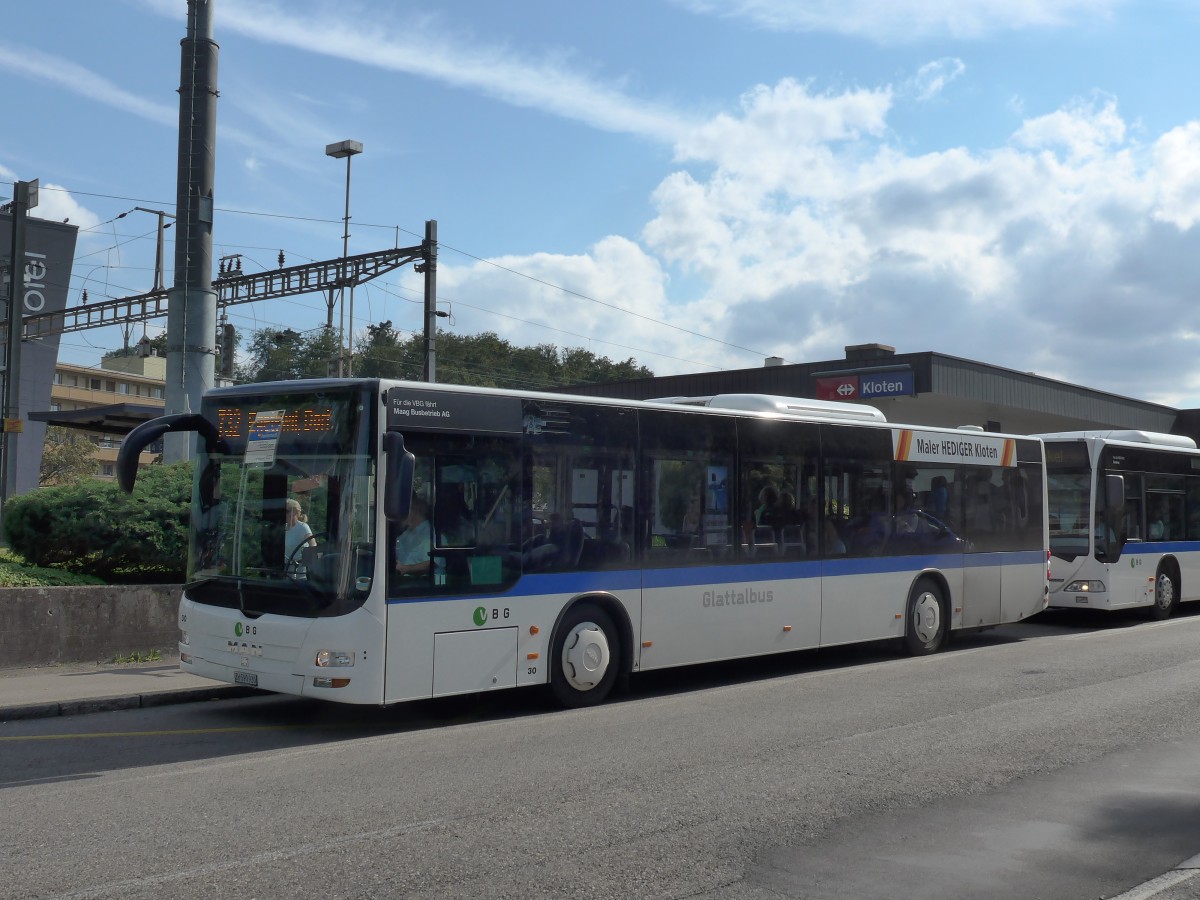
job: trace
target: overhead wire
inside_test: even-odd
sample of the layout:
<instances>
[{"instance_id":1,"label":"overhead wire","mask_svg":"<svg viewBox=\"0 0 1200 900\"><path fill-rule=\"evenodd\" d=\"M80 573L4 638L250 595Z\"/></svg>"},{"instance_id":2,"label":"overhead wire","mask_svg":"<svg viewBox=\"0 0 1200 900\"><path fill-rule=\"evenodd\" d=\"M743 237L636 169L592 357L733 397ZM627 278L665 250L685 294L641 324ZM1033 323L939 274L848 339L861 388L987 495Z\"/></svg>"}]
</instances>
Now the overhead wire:
<instances>
[{"instance_id":1,"label":"overhead wire","mask_svg":"<svg viewBox=\"0 0 1200 900\"><path fill-rule=\"evenodd\" d=\"M584 293L495 262L444 242L438 241L439 251L446 250L496 269L568 295L642 320L658 326L668 328L696 338L762 357L770 354L690 329L596 298ZM217 207L214 211L228 214L324 224L337 224L343 220L333 220L322 217L310 217L223 207ZM173 206L173 203L107 194L47 187L42 190L53 190L74 195L161 206ZM381 229L409 234L423 239L422 235L394 225L358 222L355 227ZM533 326L556 330L551 326L520 319L498 312L477 307L458 301L461 305ZM648 353L675 361L699 364L694 361L655 352L642 348L635 352ZM143 239L156 231L152 231L144 235L138 236L130 240ZM122 216L117 216L92 228L114 221ZM699 363L709 368L718 368L711 365ZM584 337L589 341L596 338ZM225 246L239 246L234 243Z\"/></svg>"}]
</instances>

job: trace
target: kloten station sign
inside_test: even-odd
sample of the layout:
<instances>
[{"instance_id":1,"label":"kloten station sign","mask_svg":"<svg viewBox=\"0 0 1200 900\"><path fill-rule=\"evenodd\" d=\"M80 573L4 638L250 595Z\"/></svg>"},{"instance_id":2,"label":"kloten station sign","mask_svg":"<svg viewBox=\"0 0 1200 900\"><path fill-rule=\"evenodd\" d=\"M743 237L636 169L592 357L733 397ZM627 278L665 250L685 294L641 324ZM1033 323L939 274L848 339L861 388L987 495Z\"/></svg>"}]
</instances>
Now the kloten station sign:
<instances>
[{"instance_id":1,"label":"kloten station sign","mask_svg":"<svg viewBox=\"0 0 1200 900\"><path fill-rule=\"evenodd\" d=\"M915 395L914 373L910 368L891 370L863 372L849 372L815 378L815 399L845 401L886 397Z\"/></svg>"}]
</instances>

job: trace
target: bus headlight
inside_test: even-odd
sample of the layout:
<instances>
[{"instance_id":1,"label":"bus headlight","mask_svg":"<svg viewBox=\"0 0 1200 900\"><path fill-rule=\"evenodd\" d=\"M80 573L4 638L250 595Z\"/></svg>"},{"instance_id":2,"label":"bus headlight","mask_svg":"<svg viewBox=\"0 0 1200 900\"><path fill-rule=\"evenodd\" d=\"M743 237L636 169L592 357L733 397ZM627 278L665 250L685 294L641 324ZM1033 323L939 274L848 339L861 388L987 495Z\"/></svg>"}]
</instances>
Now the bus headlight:
<instances>
[{"instance_id":1,"label":"bus headlight","mask_svg":"<svg viewBox=\"0 0 1200 900\"><path fill-rule=\"evenodd\" d=\"M354 653L347 651L338 651L322 650L317 653L315 660L315 665L319 667L352 667L354 664Z\"/></svg>"},{"instance_id":2,"label":"bus headlight","mask_svg":"<svg viewBox=\"0 0 1200 900\"><path fill-rule=\"evenodd\" d=\"M1104 582L1096 580L1076 580L1067 585L1063 590L1067 593L1091 593L1106 592Z\"/></svg>"}]
</instances>

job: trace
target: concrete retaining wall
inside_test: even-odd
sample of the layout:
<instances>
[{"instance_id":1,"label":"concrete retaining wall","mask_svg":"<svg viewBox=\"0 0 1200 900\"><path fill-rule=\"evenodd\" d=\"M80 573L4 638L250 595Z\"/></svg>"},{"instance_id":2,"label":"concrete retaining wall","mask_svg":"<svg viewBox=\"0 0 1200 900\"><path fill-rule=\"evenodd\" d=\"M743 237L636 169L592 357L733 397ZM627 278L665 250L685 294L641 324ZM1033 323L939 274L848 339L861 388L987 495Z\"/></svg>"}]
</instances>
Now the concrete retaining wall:
<instances>
[{"instance_id":1,"label":"concrete retaining wall","mask_svg":"<svg viewBox=\"0 0 1200 900\"><path fill-rule=\"evenodd\" d=\"M182 586L175 584L139 586L92 586L0 589L0 668L26 667L75 662L108 662L119 656L154 650L177 652L178 643L177 613Z\"/></svg>"}]
</instances>

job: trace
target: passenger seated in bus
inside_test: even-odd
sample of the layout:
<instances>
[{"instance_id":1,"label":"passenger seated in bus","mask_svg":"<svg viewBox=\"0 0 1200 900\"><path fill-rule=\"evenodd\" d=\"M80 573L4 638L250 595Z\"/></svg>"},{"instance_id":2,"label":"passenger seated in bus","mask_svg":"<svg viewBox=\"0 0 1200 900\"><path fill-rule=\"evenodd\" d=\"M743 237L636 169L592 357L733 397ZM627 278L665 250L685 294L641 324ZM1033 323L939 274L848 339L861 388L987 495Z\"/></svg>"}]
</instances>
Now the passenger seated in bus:
<instances>
[{"instance_id":1,"label":"passenger seated in bus","mask_svg":"<svg viewBox=\"0 0 1200 900\"><path fill-rule=\"evenodd\" d=\"M1148 538L1152 541L1159 541L1168 539L1169 535L1168 521L1169 517L1166 502L1162 500L1157 500L1148 522Z\"/></svg>"},{"instance_id":2,"label":"passenger seated in bus","mask_svg":"<svg viewBox=\"0 0 1200 900\"><path fill-rule=\"evenodd\" d=\"M785 518L784 511L781 504L779 491L772 485L768 484L761 489L758 496L759 505L754 509L752 522L748 523L747 531L751 533L758 528L769 528L776 532L784 525L788 523Z\"/></svg>"},{"instance_id":3,"label":"passenger seated in bus","mask_svg":"<svg viewBox=\"0 0 1200 900\"><path fill-rule=\"evenodd\" d=\"M430 555L432 547L432 534L428 516L428 503L423 497L414 496L411 502L409 515L405 523L405 528L395 540L395 569L399 574L413 576L427 574L430 568Z\"/></svg>"},{"instance_id":4,"label":"passenger seated in bus","mask_svg":"<svg viewBox=\"0 0 1200 900\"><path fill-rule=\"evenodd\" d=\"M842 539L833 520L828 518L824 520L823 532L824 554L827 556L834 556L845 555L847 551L846 545Z\"/></svg>"},{"instance_id":5,"label":"passenger seated in bus","mask_svg":"<svg viewBox=\"0 0 1200 900\"><path fill-rule=\"evenodd\" d=\"M1104 516L1102 510L1097 510L1095 516L1094 533L1098 549L1102 549L1109 542L1115 541L1116 537L1111 527L1107 527L1104 522Z\"/></svg>"},{"instance_id":6,"label":"passenger seated in bus","mask_svg":"<svg viewBox=\"0 0 1200 900\"><path fill-rule=\"evenodd\" d=\"M916 532L918 527L918 499L916 493L909 491L901 509L895 515L895 529L897 533L911 534Z\"/></svg>"},{"instance_id":7,"label":"passenger seated in bus","mask_svg":"<svg viewBox=\"0 0 1200 900\"><path fill-rule=\"evenodd\" d=\"M887 513L887 500L881 491L872 498L870 510L866 515L858 518L850 523L848 533L850 550L856 553L865 554L878 553L890 537L892 528L890 518Z\"/></svg>"}]
</instances>

